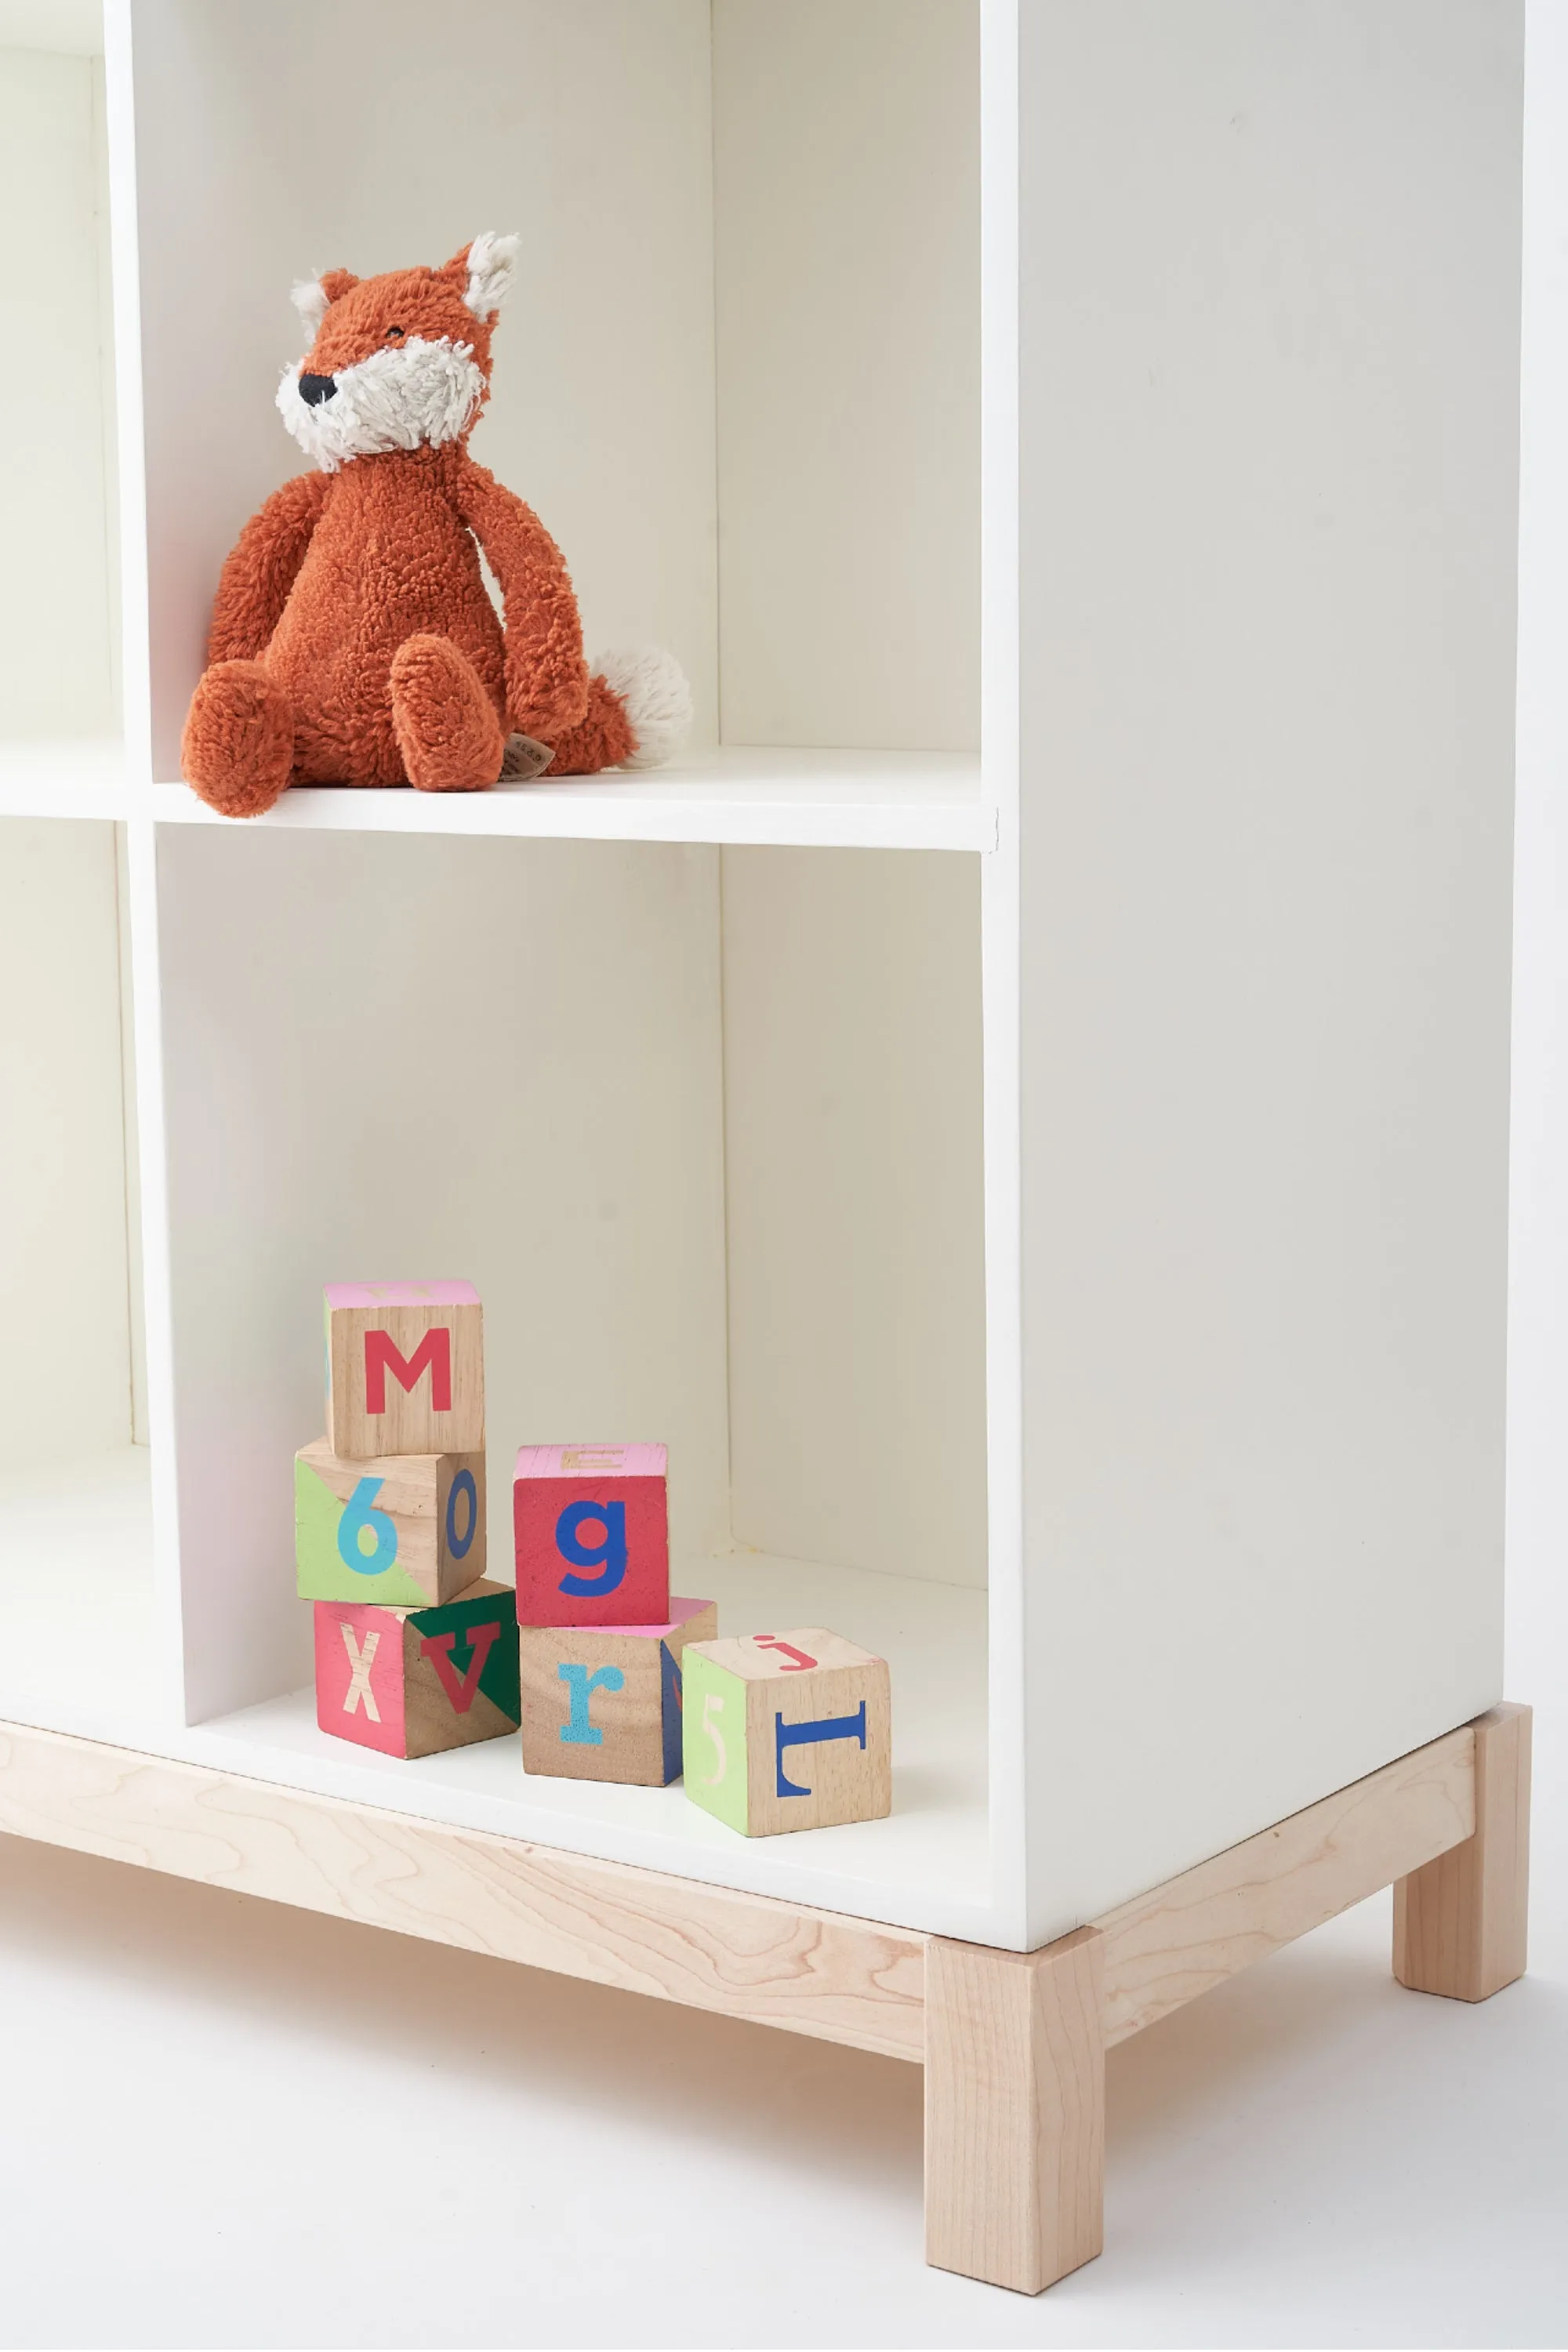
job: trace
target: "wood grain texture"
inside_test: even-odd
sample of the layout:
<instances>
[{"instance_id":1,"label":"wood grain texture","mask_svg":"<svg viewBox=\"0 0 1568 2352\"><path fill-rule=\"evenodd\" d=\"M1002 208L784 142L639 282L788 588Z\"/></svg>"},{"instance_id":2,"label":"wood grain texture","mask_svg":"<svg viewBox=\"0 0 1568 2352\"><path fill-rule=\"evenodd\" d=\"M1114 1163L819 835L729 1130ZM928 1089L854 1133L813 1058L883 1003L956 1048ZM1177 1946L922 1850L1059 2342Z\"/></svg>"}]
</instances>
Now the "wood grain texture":
<instances>
[{"instance_id":1,"label":"wood grain texture","mask_svg":"<svg viewBox=\"0 0 1568 2352\"><path fill-rule=\"evenodd\" d=\"M1112 2046L1257 1960L1470 1837L1475 1822L1474 1730L1465 1726L1104 1916L1095 1923L1105 1940L1107 2046Z\"/></svg>"},{"instance_id":2,"label":"wood grain texture","mask_svg":"<svg viewBox=\"0 0 1568 2352\"><path fill-rule=\"evenodd\" d=\"M340 1306L329 1301L326 1307L328 1360L327 1436L331 1452L347 1461L397 1454L481 1454L486 1441L482 1307L478 1302ZM366 1388L372 1371L366 1344L379 1335L396 1359L380 1364L380 1402L374 1411ZM419 1352L427 1343L444 1349L450 1408L437 1409L437 1368Z\"/></svg>"},{"instance_id":3,"label":"wood grain texture","mask_svg":"<svg viewBox=\"0 0 1568 2352\"><path fill-rule=\"evenodd\" d=\"M1034 2294L1101 2252L1104 2146L1104 1940L1094 1929L1080 1929L1035 1954L1017 1955L933 1937L926 1948L926 2257L934 2265Z\"/></svg>"},{"instance_id":4,"label":"wood grain texture","mask_svg":"<svg viewBox=\"0 0 1568 2352\"><path fill-rule=\"evenodd\" d=\"M1526 1966L1531 1732L1531 1709L1504 1704L1474 1723L1474 1832L1468 1838L1395 1883L1394 1924L1394 1973L1407 1988L1468 2001L1482 2001L1523 1974Z\"/></svg>"},{"instance_id":5,"label":"wood grain texture","mask_svg":"<svg viewBox=\"0 0 1568 2352\"><path fill-rule=\"evenodd\" d=\"M921 1937L852 1918L313 1795L46 1731L0 1725L0 1830L476 1951L916 2062L923 2055L923 1949Z\"/></svg>"}]
</instances>

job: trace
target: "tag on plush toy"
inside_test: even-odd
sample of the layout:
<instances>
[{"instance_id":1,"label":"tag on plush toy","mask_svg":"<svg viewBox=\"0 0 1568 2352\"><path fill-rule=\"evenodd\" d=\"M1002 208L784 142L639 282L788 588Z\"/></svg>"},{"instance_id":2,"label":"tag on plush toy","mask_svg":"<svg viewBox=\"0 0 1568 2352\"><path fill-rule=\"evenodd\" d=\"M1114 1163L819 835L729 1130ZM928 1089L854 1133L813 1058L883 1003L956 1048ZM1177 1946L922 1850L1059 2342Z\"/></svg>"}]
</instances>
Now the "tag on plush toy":
<instances>
[{"instance_id":1,"label":"tag on plush toy","mask_svg":"<svg viewBox=\"0 0 1568 2352\"><path fill-rule=\"evenodd\" d=\"M541 775L550 764L553 756L552 748L524 734L513 732L507 739L499 782L505 782L531 781Z\"/></svg>"}]
</instances>

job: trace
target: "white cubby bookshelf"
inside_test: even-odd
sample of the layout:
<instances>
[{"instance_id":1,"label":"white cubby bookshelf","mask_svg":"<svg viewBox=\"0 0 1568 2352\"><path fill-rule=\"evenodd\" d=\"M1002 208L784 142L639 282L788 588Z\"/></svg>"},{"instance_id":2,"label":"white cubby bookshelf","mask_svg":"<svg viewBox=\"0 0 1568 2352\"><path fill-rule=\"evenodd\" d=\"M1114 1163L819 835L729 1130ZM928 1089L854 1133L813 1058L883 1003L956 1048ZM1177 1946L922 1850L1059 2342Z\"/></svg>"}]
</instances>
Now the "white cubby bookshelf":
<instances>
[{"instance_id":1,"label":"white cubby bookshelf","mask_svg":"<svg viewBox=\"0 0 1568 2352\"><path fill-rule=\"evenodd\" d=\"M0 730L0 1076L12 1125L0 1244L6 1328L40 1336L0 1374L0 1717L355 1803L969 1942L1029 1952L1472 1719L1500 1698L1521 13L1497 0L450 0L437 37L402 0L109 0L102 55L10 54L5 105L59 217L47 293L71 352L70 399L7 431L7 471L32 484L4 614L16 663ZM319 1292L327 1279L468 1276L487 1305L492 1570L508 1562L509 1463L519 1441L656 1437L670 1446L676 1589L719 1598L723 1630L827 1622L892 1663L895 1801L886 1822L746 1843L669 1790L527 1780L510 1741L395 1764L318 1733L290 1560L291 1454L320 1430ZM483 227L523 236L477 455L537 509L573 563L591 645L662 642L694 681L693 743L668 771L460 797L306 790L246 825L217 820L179 782L177 749L220 563L247 515L297 466L271 396L299 342L288 288L312 268L435 263Z\"/></svg>"}]
</instances>

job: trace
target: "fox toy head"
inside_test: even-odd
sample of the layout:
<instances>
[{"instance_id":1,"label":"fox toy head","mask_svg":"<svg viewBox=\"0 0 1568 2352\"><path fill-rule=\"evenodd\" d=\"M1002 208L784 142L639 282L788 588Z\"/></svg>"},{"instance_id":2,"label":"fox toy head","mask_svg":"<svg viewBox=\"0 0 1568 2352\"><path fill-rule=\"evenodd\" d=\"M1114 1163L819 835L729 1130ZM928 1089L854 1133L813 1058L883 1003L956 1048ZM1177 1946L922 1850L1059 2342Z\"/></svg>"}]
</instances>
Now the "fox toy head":
<instances>
[{"instance_id":1,"label":"fox toy head","mask_svg":"<svg viewBox=\"0 0 1568 2352\"><path fill-rule=\"evenodd\" d=\"M484 233L439 268L398 270L363 280L340 268L295 287L292 299L315 340L303 358L282 373L276 404L290 434L326 473L359 457L462 440L489 396L491 331L509 286L520 239Z\"/></svg>"}]
</instances>

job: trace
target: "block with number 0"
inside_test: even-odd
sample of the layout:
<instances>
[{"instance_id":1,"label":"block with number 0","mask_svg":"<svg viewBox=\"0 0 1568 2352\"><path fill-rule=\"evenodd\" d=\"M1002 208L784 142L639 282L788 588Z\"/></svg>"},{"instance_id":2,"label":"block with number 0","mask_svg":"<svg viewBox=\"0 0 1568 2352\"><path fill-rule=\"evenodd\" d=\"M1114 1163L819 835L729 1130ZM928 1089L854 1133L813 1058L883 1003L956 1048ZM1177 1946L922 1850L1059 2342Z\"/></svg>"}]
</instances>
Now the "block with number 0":
<instances>
[{"instance_id":1,"label":"block with number 0","mask_svg":"<svg viewBox=\"0 0 1568 2352\"><path fill-rule=\"evenodd\" d=\"M415 1759L515 1732L521 1717L515 1599L510 1587L482 1581L452 1603L413 1611L323 1601L314 1604L317 1718L321 1730L395 1757Z\"/></svg>"},{"instance_id":2,"label":"block with number 0","mask_svg":"<svg viewBox=\"0 0 1568 2352\"><path fill-rule=\"evenodd\" d=\"M890 1696L887 1662L825 1629L809 1628L688 1644L683 1660L684 1787L688 1797L743 1834L756 1836L880 1818L890 1811Z\"/></svg>"},{"instance_id":3,"label":"block with number 0","mask_svg":"<svg viewBox=\"0 0 1568 2352\"><path fill-rule=\"evenodd\" d=\"M453 1600L486 1573L484 1454L417 1454L344 1460L321 1439L304 1448L295 1457L295 1513L298 1591L301 1598L418 1607Z\"/></svg>"},{"instance_id":4,"label":"block with number 0","mask_svg":"<svg viewBox=\"0 0 1568 2352\"><path fill-rule=\"evenodd\" d=\"M514 1483L514 1530L520 1623L531 1626L658 1626L670 1619L666 1448L662 1444L524 1446L518 1453Z\"/></svg>"},{"instance_id":5,"label":"block with number 0","mask_svg":"<svg viewBox=\"0 0 1568 2352\"><path fill-rule=\"evenodd\" d=\"M472 1453L483 1450L485 1436L481 1305L473 1285L459 1280L420 1283L336 1284L326 1286L327 1435L333 1453L346 1460L408 1454Z\"/></svg>"},{"instance_id":6,"label":"block with number 0","mask_svg":"<svg viewBox=\"0 0 1568 2352\"><path fill-rule=\"evenodd\" d=\"M717 1610L711 1601L673 1597L662 1625L520 1628L523 1764L531 1774L662 1786L679 1777L682 1767L682 1659L687 1643L717 1635Z\"/></svg>"}]
</instances>

